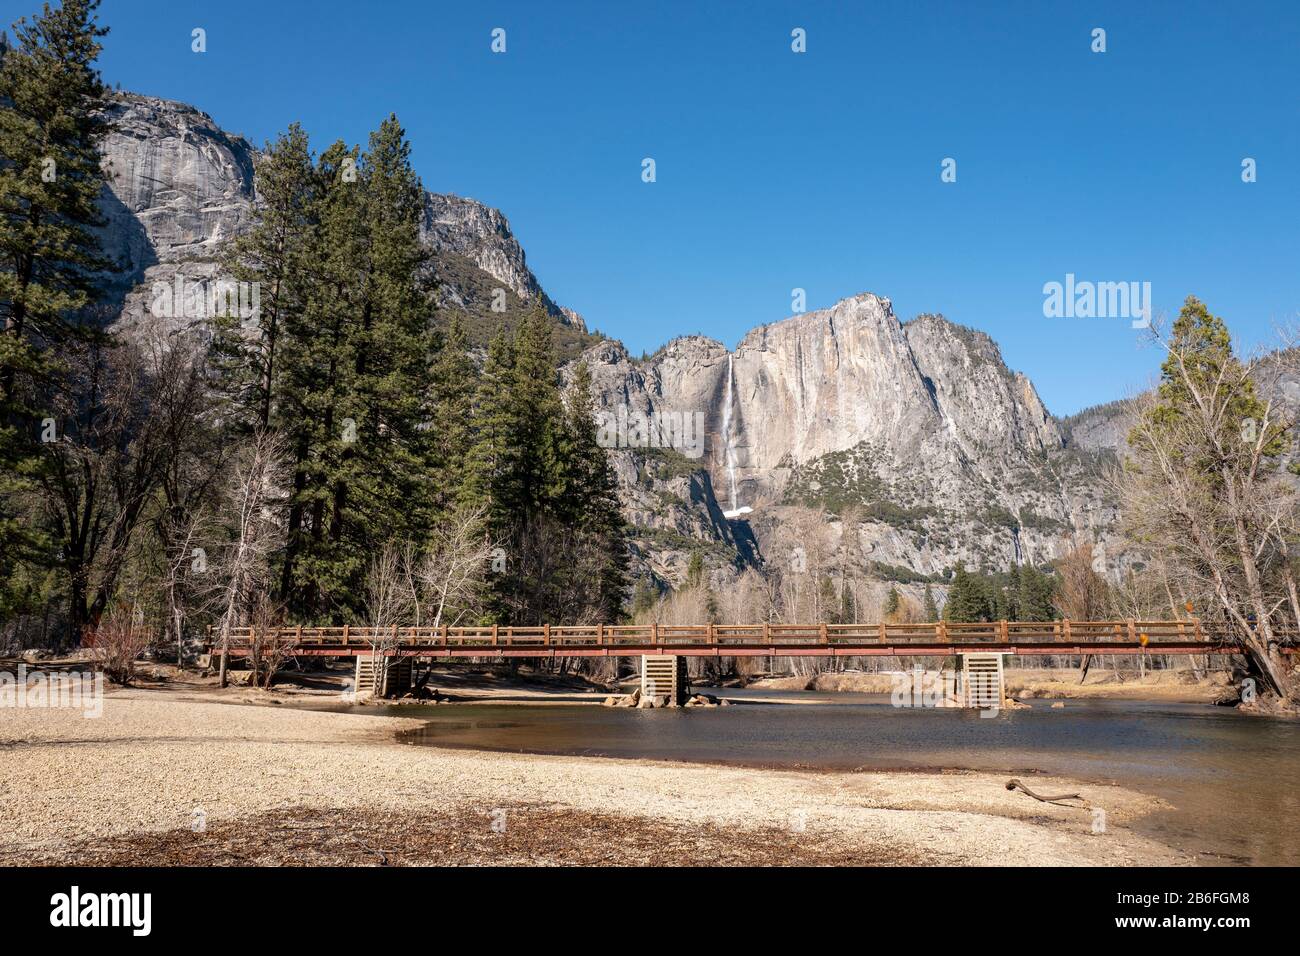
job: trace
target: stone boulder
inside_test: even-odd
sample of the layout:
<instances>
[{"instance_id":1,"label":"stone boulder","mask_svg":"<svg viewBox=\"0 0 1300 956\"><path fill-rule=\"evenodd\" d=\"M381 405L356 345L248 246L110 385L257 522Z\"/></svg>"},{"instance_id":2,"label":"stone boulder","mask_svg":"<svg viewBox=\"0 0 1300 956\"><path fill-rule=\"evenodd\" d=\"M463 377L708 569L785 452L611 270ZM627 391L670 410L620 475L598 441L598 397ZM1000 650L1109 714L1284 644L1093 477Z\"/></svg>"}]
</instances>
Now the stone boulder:
<instances>
[{"instance_id":1,"label":"stone boulder","mask_svg":"<svg viewBox=\"0 0 1300 956\"><path fill-rule=\"evenodd\" d=\"M697 694L688 699L685 706L690 707L715 707L719 706L719 700L709 695Z\"/></svg>"}]
</instances>

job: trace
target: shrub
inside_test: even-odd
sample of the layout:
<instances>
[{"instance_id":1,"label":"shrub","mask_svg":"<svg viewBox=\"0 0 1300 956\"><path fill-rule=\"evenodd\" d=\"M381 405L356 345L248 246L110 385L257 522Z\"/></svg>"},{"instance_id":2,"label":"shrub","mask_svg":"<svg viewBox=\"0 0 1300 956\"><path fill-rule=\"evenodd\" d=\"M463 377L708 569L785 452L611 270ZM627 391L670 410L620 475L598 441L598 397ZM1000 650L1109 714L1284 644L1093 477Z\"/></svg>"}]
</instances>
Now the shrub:
<instances>
[{"instance_id":1,"label":"shrub","mask_svg":"<svg viewBox=\"0 0 1300 956\"><path fill-rule=\"evenodd\" d=\"M135 675L135 664L150 642L148 630L134 624L126 613L112 613L101 620L97 627L89 632L83 644L98 651L105 676L110 682L124 686L129 684Z\"/></svg>"}]
</instances>

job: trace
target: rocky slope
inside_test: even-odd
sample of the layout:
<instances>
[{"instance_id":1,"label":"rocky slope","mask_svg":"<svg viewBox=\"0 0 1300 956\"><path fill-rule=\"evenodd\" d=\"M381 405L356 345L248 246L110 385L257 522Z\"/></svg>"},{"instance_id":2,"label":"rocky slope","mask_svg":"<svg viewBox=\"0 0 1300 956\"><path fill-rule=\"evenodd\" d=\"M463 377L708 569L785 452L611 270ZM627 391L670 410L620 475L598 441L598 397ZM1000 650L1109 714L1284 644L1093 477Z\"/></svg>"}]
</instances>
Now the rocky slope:
<instances>
[{"instance_id":1,"label":"rocky slope","mask_svg":"<svg viewBox=\"0 0 1300 956\"><path fill-rule=\"evenodd\" d=\"M1134 422L1130 402L1121 400L1092 407L1060 421L1061 432L1069 445L1087 451L1114 455L1122 451L1126 443L1128 434Z\"/></svg>"},{"instance_id":2,"label":"rocky slope","mask_svg":"<svg viewBox=\"0 0 1300 956\"><path fill-rule=\"evenodd\" d=\"M603 412L628 416L686 415L700 426L694 446L615 441L614 457L633 538L636 571L664 583L680 581L692 552L702 552L713 569L738 569L774 561L812 508L831 532L840 557L874 573L939 581L958 562L995 569L1017 560L1045 561L1066 535L1078 531L1105 539L1115 515L1098 475L1125 430L1104 408L1061 423L1049 414L1026 377L1008 370L989 337L929 314L902 324L886 298L861 293L830 308L756 327L733 350L699 335L675 339L642 363L615 342L593 342L581 318L548 298L502 213L469 199L429 192L420 234L433 253L442 310L462 309L477 344L523 309L540 306L554 316L562 354L591 364ZM105 141L104 243L118 267L107 320L129 325L158 321L149 311L154 283L173 285L179 275L193 296L220 274L221 247L253 221L257 151L245 140L220 129L208 115L182 103L118 93L111 108L115 128ZM506 312L491 308L504 292Z\"/></svg>"}]
</instances>

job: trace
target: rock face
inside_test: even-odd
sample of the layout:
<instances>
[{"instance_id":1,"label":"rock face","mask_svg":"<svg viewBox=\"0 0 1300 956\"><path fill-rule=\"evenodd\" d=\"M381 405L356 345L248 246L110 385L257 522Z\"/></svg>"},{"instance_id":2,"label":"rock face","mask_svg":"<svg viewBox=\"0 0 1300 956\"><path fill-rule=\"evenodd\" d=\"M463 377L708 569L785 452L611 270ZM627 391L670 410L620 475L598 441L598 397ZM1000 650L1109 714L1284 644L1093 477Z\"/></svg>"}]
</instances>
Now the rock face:
<instances>
[{"instance_id":1,"label":"rock face","mask_svg":"<svg viewBox=\"0 0 1300 956\"><path fill-rule=\"evenodd\" d=\"M139 279L152 264L214 259L224 241L240 233L250 222L253 199L253 150L243 138L226 134L205 114L185 104L126 94L119 96L109 111L113 127L103 146L104 164L109 179L107 252L115 258L124 259L132 277Z\"/></svg>"},{"instance_id":2,"label":"rock face","mask_svg":"<svg viewBox=\"0 0 1300 956\"><path fill-rule=\"evenodd\" d=\"M244 139L224 133L206 114L182 103L120 93L108 111L114 126L101 147L107 184L100 203L105 221L101 236L106 255L119 265L114 281L120 296L121 322L132 325L150 319L151 290L156 282L173 288L175 280L201 285L218 274L221 246L250 225L254 200L253 171L254 151Z\"/></svg>"},{"instance_id":3,"label":"rock face","mask_svg":"<svg viewBox=\"0 0 1300 956\"><path fill-rule=\"evenodd\" d=\"M1127 436L1133 424L1133 418L1130 405L1122 400L1093 407L1060 421L1062 432L1070 446L1092 452L1116 454L1124 448L1127 442Z\"/></svg>"}]
</instances>

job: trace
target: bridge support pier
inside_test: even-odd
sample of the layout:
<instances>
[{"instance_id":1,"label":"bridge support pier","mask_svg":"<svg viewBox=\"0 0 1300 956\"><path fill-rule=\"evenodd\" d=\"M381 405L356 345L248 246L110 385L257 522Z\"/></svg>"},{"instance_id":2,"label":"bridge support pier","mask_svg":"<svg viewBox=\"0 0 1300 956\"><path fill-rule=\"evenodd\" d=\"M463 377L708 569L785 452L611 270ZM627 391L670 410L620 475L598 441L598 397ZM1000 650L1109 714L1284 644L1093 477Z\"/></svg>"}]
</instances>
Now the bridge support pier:
<instances>
[{"instance_id":1,"label":"bridge support pier","mask_svg":"<svg viewBox=\"0 0 1300 956\"><path fill-rule=\"evenodd\" d=\"M1003 666L1003 655L999 653L969 653L960 655L962 663L962 699L965 707L983 709L1002 708L1005 697L1005 686Z\"/></svg>"},{"instance_id":2,"label":"bridge support pier","mask_svg":"<svg viewBox=\"0 0 1300 956\"><path fill-rule=\"evenodd\" d=\"M670 705L680 706L685 704L688 692L687 662L685 656L677 655L641 655L641 697L667 698Z\"/></svg>"},{"instance_id":3,"label":"bridge support pier","mask_svg":"<svg viewBox=\"0 0 1300 956\"><path fill-rule=\"evenodd\" d=\"M389 659L387 668L375 667L376 662L368 655L359 655L356 660L354 691L357 696L394 697L412 687L412 659L408 657L396 657ZM376 670L385 670L380 686L376 688Z\"/></svg>"}]
</instances>

